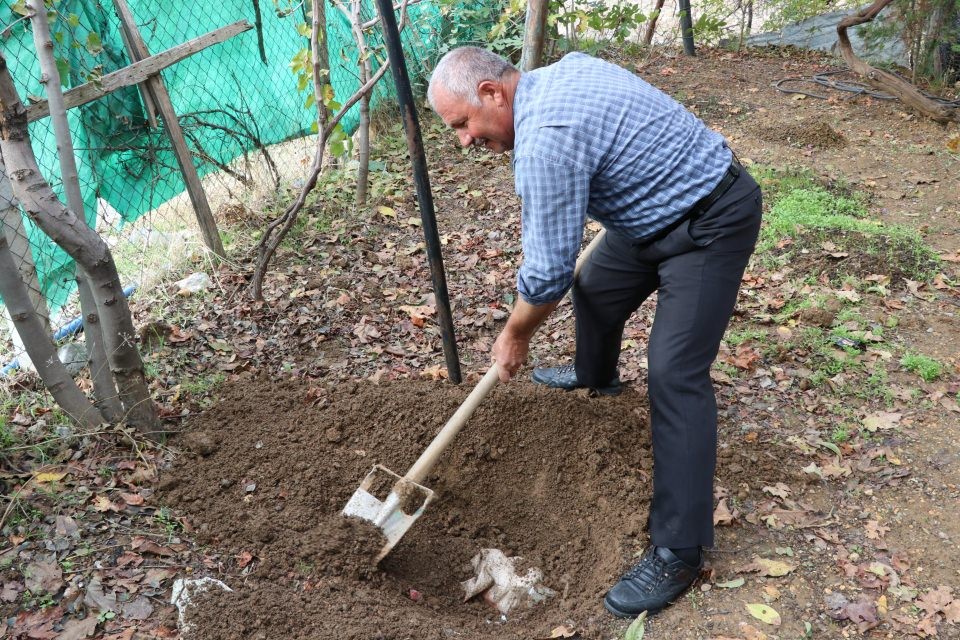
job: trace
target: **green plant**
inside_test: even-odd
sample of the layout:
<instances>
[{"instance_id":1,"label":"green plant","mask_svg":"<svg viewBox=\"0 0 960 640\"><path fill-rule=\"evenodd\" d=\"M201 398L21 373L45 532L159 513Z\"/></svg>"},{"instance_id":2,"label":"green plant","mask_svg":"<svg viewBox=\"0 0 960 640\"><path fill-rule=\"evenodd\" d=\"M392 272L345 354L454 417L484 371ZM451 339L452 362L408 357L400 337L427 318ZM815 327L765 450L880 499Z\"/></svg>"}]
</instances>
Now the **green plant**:
<instances>
[{"instance_id":1,"label":"green plant","mask_svg":"<svg viewBox=\"0 0 960 640\"><path fill-rule=\"evenodd\" d=\"M439 44L436 51L438 58L454 47L465 45L483 46L517 63L523 43L523 33L525 25L525 4L519 0L495 0L484 3L471 2L464 0L439 0L438 7L443 18Z\"/></svg>"},{"instance_id":2,"label":"green plant","mask_svg":"<svg viewBox=\"0 0 960 640\"><path fill-rule=\"evenodd\" d=\"M887 371L883 364L877 363L863 385L861 385L857 388L856 393L859 397L867 399L872 398L880 399L887 406L892 406L894 401L893 393L889 386L889 379Z\"/></svg>"},{"instance_id":3,"label":"green plant","mask_svg":"<svg viewBox=\"0 0 960 640\"><path fill-rule=\"evenodd\" d=\"M55 604L54 595L43 591L34 593L28 590L23 593L23 601L25 609L38 609L42 610L50 607Z\"/></svg>"},{"instance_id":4,"label":"green plant","mask_svg":"<svg viewBox=\"0 0 960 640\"><path fill-rule=\"evenodd\" d=\"M889 225L866 218L867 212L864 200L858 196L839 196L821 188L796 188L779 196L771 205L761 232L757 250L768 255L777 255L787 238L790 242L783 256L796 255L796 251L821 252L826 242L835 246L830 251L843 251L873 257L893 274L916 280L928 280L937 272L940 262L938 255L926 245L917 230L899 225Z\"/></svg>"},{"instance_id":5,"label":"green plant","mask_svg":"<svg viewBox=\"0 0 960 640\"><path fill-rule=\"evenodd\" d=\"M204 394L210 391L225 380L225 375L218 371L217 373L200 375L193 378L185 379L181 382L181 390L195 396Z\"/></svg>"},{"instance_id":6,"label":"green plant","mask_svg":"<svg viewBox=\"0 0 960 640\"><path fill-rule=\"evenodd\" d=\"M624 45L634 34L639 38L640 27L650 19L642 10L640 5L635 3L609 3L595 0L584 2L575 2L569 5L557 4L555 21L557 25L563 28L564 35L561 39L561 48L566 51L578 50L593 54L598 53L610 45Z\"/></svg>"},{"instance_id":7,"label":"green plant","mask_svg":"<svg viewBox=\"0 0 960 640\"><path fill-rule=\"evenodd\" d=\"M786 25L800 21L845 6L857 6L852 3L842 1L838 3L832 0L776 0L769 5L765 5L768 17L761 28L765 31L774 31L782 29Z\"/></svg>"},{"instance_id":8,"label":"green plant","mask_svg":"<svg viewBox=\"0 0 960 640\"><path fill-rule=\"evenodd\" d=\"M830 436L830 441L836 444L841 444L849 440L851 436L851 434L846 425L841 424L836 426Z\"/></svg>"},{"instance_id":9,"label":"green plant","mask_svg":"<svg viewBox=\"0 0 960 640\"><path fill-rule=\"evenodd\" d=\"M931 382L939 378L943 373L943 365L938 361L930 357L920 354L908 352L900 359L900 364L907 370L918 375L926 382Z\"/></svg>"},{"instance_id":10,"label":"green plant","mask_svg":"<svg viewBox=\"0 0 960 640\"><path fill-rule=\"evenodd\" d=\"M314 565L304 560L298 561L296 569L298 574L304 576L310 575L315 569Z\"/></svg>"},{"instance_id":11,"label":"green plant","mask_svg":"<svg viewBox=\"0 0 960 640\"><path fill-rule=\"evenodd\" d=\"M713 368L725 374L731 378L736 378L740 376L740 370L736 367L730 364L723 362L715 361Z\"/></svg>"},{"instance_id":12,"label":"green plant","mask_svg":"<svg viewBox=\"0 0 960 640\"><path fill-rule=\"evenodd\" d=\"M5 415L0 415L0 453L3 453L7 448L15 446L18 442L18 439L11 428Z\"/></svg>"},{"instance_id":13,"label":"green plant","mask_svg":"<svg viewBox=\"0 0 960 640\"><path fill-rule=\"evenodd\" d=\"M165 530L168 540L174 538L178 531L182 530L182 524L174 517L169 508L162 507L153 514L153 520L157 525Z\"/></svg>"},{"instance_id":14,"label":"green plant","mask_svg":"<svg viewBox=\"0 0 960 640\"><path fill-rule=\"evenodd\" d=\"M744 329L740 330L728 331L723 340L731 347L735 347L747 341L755 341L762 342L768 337L765 331L757 329Z\"/></svg>"}]
</instances>

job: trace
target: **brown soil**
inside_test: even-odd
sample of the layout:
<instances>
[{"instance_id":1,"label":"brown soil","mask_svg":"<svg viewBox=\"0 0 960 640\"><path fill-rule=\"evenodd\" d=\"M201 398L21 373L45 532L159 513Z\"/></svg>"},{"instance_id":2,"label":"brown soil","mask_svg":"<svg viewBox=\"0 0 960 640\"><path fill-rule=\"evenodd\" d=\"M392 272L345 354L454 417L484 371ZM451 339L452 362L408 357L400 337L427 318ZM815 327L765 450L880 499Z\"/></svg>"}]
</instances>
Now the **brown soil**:
<instances>
[{"instance_id":1,"label":"brown soil","mask_svg":"<svg viewBox=\"0 0 960 640\"><path fill-rule=\"evenodd\" d=\"M781 123L760 125L757 136L766 141L792 145L813 147L818 149L839 148L846 146L846 138L826 122L812 122L806 121L800 123L785 125Z\"/></svg>"},{"instance_id":2,"label":"brown soil","mask_svg":"<svg viewBox=\"0 0 960 640\"><path fill-rule=\"evenodd\" d=\"M246 638L545 638L567 619L578 620L587 638L599 638L612 619L602 611L601 596L643 546L652 466L644 398L631 391L613 400L542 390L524 382L496 388L424 483L439 495L377 570L370 565L380 542L374 534L356 538L357 527L338 513L374 462L402 474L468 393L470 387L423 381L347 384L326 388L324 407L306 401L318 392L301 383L249 379L228 389L221 403L198 419L189 440L217 441L216 448L205 456L188 457L164 475L159 497L186 512L201 541L213 546L234 593L209 593L192 615L196 638L207 640ZM505 621L484 603L462 601L460 582L471 577L469 559L482 547L496 547L544 571L545 581L559 596L533 610L518 612ZM738 474L761 475L773 483L779 476L777 461L750 450L729 448L721 455L721 481L736 487ZM324 435L333 429L340 435L334 441ZM255 559L243 569L238 565L251 556ZM411 588L423 596L412 600Z\"/></svg>"},{"instance_id":3,"label":"brown soil","mask_svg":"<svg viewBox=\"0 0 960 640\"><path fill-rule=\"evenodd\" d=\"M366 561L381 544L376 535L352 532L338 512L376 462L402 474L470 391L443 382L389 378L425 376L441 360L439 338L433 330L415 333L404 316L389 315L399 303L382 278L362 280L345 257L337 270L321 272L332 300L349 291L357 301L305 311L285 288L270 304L281 313L294 304L305 322L322 317L322 327L291 330L298 381L278 382L231 375L218 404L196 417L173 445L194 453L167 472L157 499L185 513L208 552L202 564L236 591L209 594L192 616L195 639L274 638L547 638L562 624L591 639L622 637L627 625L604 612L600 598L643 548L652 474L642 356L653 308L647 304L627 326L622 378L631 383L623 397L597 399L514 383L495 388L425 483L438 498L377 569ZM918 381L892 365L888 388L904 417L904 427L839 443L853 473L822 479L801 470L810 463L830 464L832 437L844 424L856 432L862 416L890 407L873 399L833 399L828 388L809 386L811 362L771 348L736 376L716 373L720 417L718 491L734 514L731 526L720 526L702 582L647 625L647 639L803 637L810 623L817 638L919 636L916 601L894 602L869 571L873 560L900 568L902 581L922 591L957 582L955 558L960 538L957 501L957 415L935 403L957 397L956 304L944 294L911 295L901 283L889 299L864 301L864 311L885 327L891 314L898 323L891 345L940 358L949 368L940 397L926 384L929 401L908 400ZM832 68L829 58L706 53L695 60L666 56L631 65L650 81L675 95L728 138L746 164L797 165L870 196L873 217L918 228L933 247L946 254L958 251L957 158L942 147L950 131L905 112L901 105L841 95L830 100L796 99L770 87L784 75L806 75ZM455 149L448 133L428 129L434 190L447 240L444 254L465 371L483 371L504 304L503 293L511 289L520 248L502 240L520 224L508 159ZM470 577L469 559L483 547L496 547L541 569L556 598L505 619L481 602L462 602L460 582ZM844 251L811 249L808 259L781 273L749 272L735 331L762 326L784 303L762 286L807 271L825 280L896 272L837 241ZM890 600L890 613L873 632L830 619L824 596L843 592ZM563 362L573 351L571 314L567 305L554 314L531 347L531 364ZM395 257L408 280L408 304L421 304L430 284L420 255ZM769 579L746 570L754 556L786 559L799 568L786 579ZM745 612L746 603L771 602L783 617L782 627L765 627ZM379 324L382 345L405 343L405 350L372 353L361 332L367 318ZM351 233L349 249L375 254L384 240ZM251 370L281 371L271 349L250 358ZM834 326L839 320L835 308L822 317L799 316L800 325ZM420 242L419 230L390 230L397 246ZM878 539L863 528L874 519L891 529ZM308 268L289 276L288 290L315 274ZM939 638L957 637L958 626L941 622ZM772 498L778 482L789 486L789 498ZM720 585L748 573L741 589ZM741 365L730 353L720 361Z\"/></svg>"}]
</instances>

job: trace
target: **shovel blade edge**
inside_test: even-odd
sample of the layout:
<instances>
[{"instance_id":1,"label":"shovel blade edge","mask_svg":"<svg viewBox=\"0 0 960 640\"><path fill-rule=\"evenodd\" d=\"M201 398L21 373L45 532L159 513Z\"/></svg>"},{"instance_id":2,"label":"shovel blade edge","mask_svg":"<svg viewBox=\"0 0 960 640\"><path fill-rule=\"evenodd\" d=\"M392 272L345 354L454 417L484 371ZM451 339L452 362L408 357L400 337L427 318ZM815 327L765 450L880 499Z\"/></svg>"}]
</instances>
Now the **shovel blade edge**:
<instances>
[{"instance_id":1,"label":"shovel blade edge","mask_svg":"<svg viewBox=\"0 0 960 640\"><path fill-rule=\"evenodd\" d=\"M386 556L423 513L426 507L435 497L435 493L427 487L405 480L399 475L380 465L376 465L361 483L360 487L355 491L342 511L342 515L361 519L369 522L380 529L385 539L385 543L375 559L377 563ZM375 494L382 494L386 487L390 488L389 493L382 499ZM413 514L404 512L404 508L410 510L414 504Z\"/></svg>"}]
</instances>

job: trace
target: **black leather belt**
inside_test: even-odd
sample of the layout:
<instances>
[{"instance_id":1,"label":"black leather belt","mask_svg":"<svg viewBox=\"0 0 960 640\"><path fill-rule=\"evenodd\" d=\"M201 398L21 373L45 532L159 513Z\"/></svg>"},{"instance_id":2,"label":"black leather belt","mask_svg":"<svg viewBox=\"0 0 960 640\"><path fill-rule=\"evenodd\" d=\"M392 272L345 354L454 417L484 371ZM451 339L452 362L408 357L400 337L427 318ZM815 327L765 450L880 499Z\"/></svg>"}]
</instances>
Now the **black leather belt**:
<instances>
[{"instance_id":1,"label":"black leather belt","mask_svg":"<svg viewBox=\"0 0 960 640\"><path fill-rule=\"evenodd\" d=\"M696 219L705 212L718 200L725 194L740 175L742 167L738 160L734 157L718 185L708 194L692 206L685 218Z\"/></svg>"},{"instance_id":2,"label":"black leather belt","mask_svg":"<svg viewBox=\"0 0 960 640\"><path fill-rule=\"evenodd\" d=\"M680 226L684 221L697 219L727 192L740 175L743 169L738 160L734 157L720 181L712 191L698 201L681 217L654 234L638 242L644 245L662 239Z\"/></svg>"}]
</instances>

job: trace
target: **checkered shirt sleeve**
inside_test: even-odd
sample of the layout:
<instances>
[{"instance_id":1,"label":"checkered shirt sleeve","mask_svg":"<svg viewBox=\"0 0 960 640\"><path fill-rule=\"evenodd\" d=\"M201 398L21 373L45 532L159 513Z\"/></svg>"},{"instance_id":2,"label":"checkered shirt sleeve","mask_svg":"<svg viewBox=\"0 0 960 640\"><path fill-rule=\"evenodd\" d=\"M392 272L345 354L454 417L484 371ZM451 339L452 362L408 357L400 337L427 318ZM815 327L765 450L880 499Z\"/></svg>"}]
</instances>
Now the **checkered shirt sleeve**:
<instances>
[{"instance_id":1,"label":"checkered shirt sleeve","mask_svg":"<svg viewBox=\"0 0 960 640\"><path fill-rule=\"evenodd\" d=\"M518 272L518 292L526 302L536 305L548 303L560 299L572 284L576 258L581 245L590 191L590 175L585 171L568 163L534 155L515 158L514 162L516 189L522 200L522 240L524 260Z\"/></svg>"}]
</instances>

